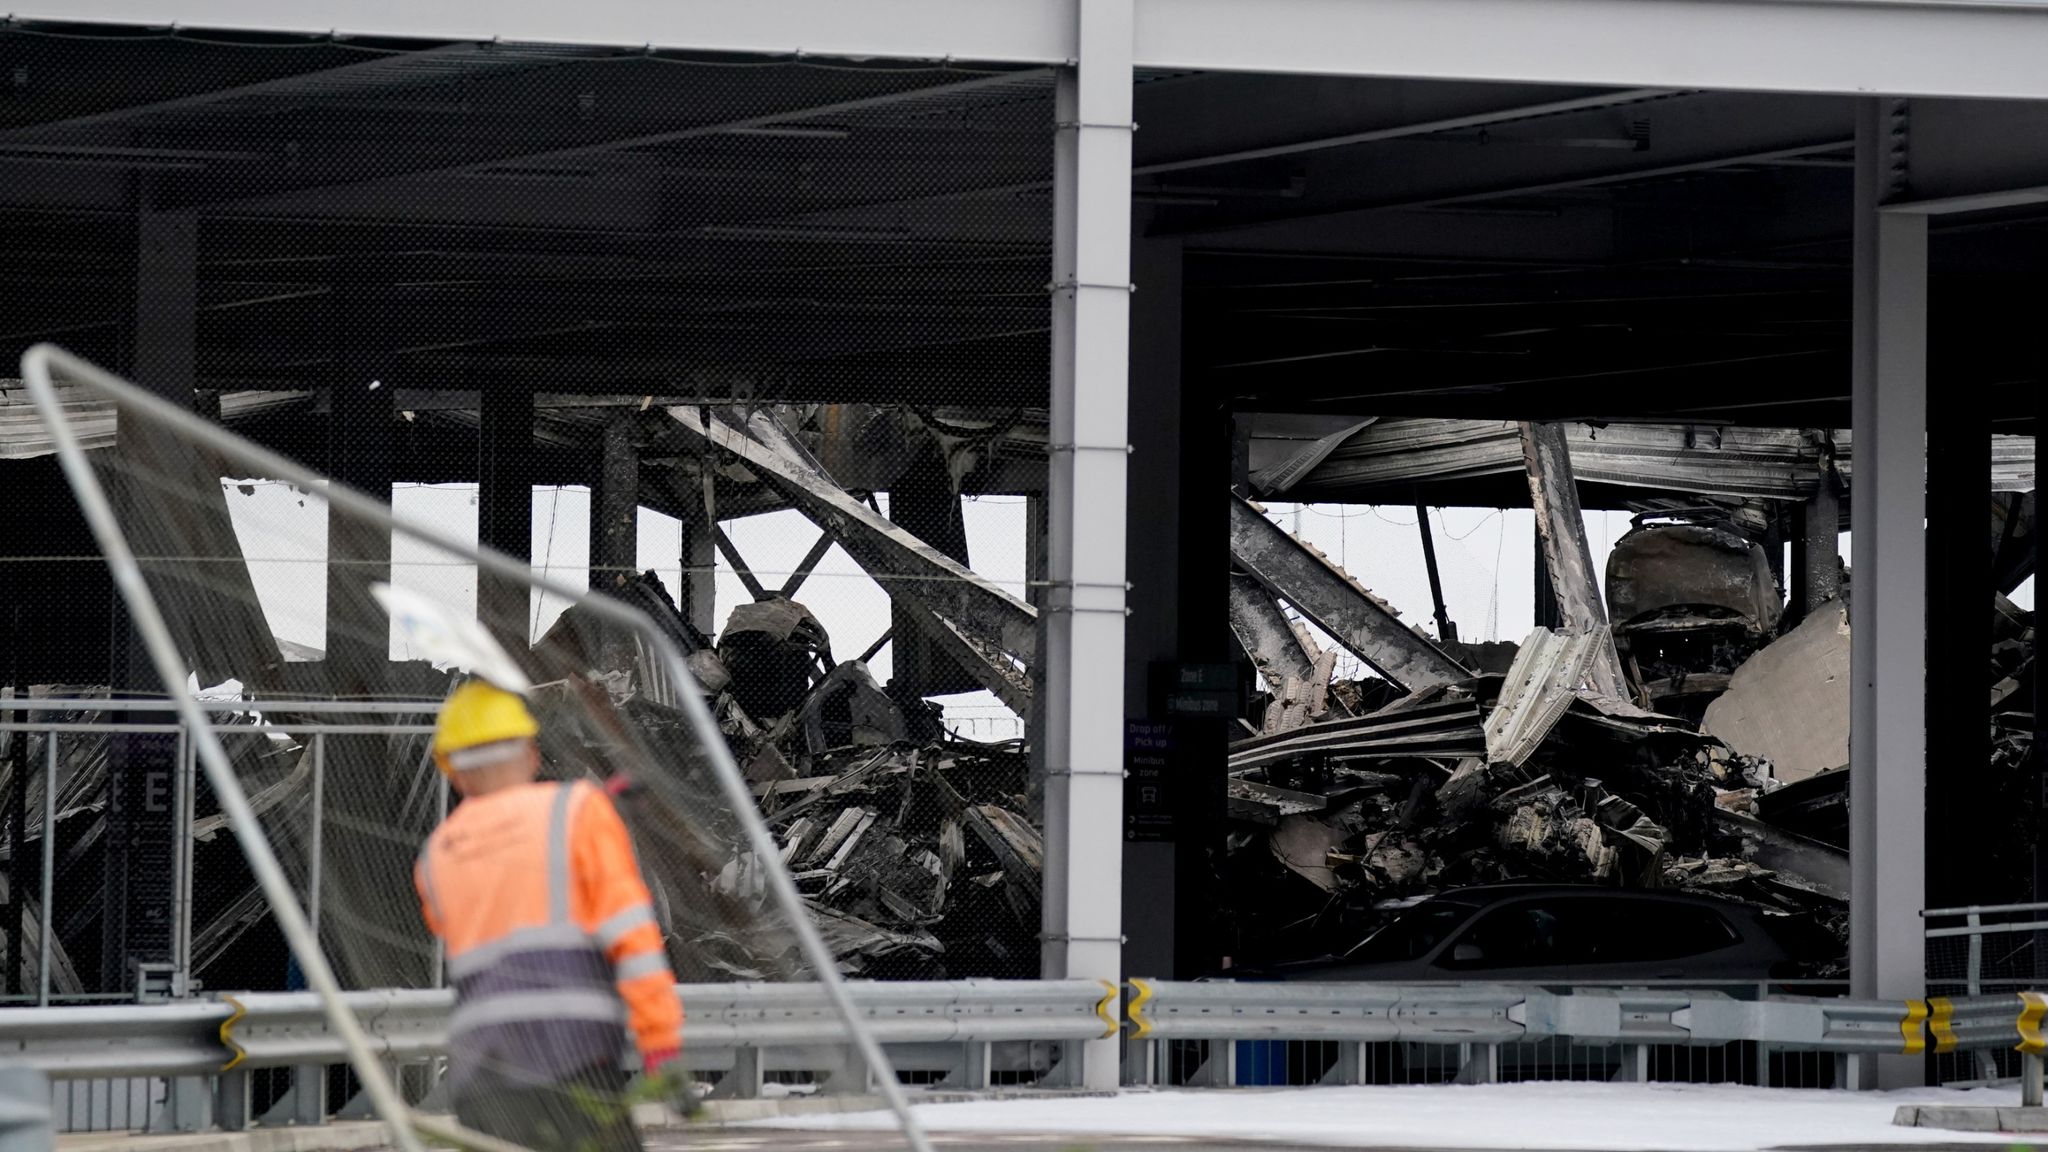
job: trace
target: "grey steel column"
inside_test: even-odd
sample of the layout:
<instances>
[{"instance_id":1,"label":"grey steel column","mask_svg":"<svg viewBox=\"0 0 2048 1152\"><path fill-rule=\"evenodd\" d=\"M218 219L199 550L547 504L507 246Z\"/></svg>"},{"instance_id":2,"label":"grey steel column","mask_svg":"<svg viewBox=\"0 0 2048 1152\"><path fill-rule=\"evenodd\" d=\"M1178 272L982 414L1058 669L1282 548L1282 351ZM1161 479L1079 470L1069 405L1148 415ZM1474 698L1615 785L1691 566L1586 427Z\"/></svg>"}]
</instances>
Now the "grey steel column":
<instances>
[{"instance_id":1,"label":"grey steel column","mask_svg":"<svg viewBox=\"0 0 2048 1152\"><path fill-rule=\"evenodd\" d=\"M1051 411L1049 582L1042 688L1046 735L1046 843L1043 909L1043 976L1119 980L1121 961L1122 767L1128 380L1133 22L1131 0L1079 0L1077 66L1059 73L1056 102ZM1112 1089L1118 1084L1118 1044L1113 1039L1088 1042L1083 1049L1084 1087Z\"/></svg>"},{"instance_id":2,"label":"grey steel column","mask_svg":"<svg viewBox=\"0 0 2048 1152\"><path fill-rule=\"evenodd\" d=\"M1854 233L1852 580L1851 822L1851 965L1854 996L1898 999L1924 996L1925 956L1920 914L1925 886L1925 497L1927 233L1926 216L1886 213L1881 206L1903 187L1906 157L1905 106L1901 100L1869 99L1859 108ZM1924 1073L1918 1058L1887 1057L1876 1061L1879 1087L1920 1085Z\"/></svg>"}]
</instances>

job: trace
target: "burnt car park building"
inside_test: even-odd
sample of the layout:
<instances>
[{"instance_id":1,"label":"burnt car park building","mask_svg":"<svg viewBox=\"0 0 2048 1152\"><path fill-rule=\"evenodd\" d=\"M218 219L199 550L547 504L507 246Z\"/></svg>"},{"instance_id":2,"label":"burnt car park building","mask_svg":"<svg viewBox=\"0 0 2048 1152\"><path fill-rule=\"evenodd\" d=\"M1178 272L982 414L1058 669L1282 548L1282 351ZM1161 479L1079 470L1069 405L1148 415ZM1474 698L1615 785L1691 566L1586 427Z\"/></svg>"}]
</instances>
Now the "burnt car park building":
<instances>
[{"instance_id":1,"label":"burnt car park building","mask_svg":"<svg viewBox=\"0 0 2048 1152\"><path fill-rule=\"evenodd\" d=\"M1654 588L1659 562L1733 574L1704 618L1748 629L1754 650L1840 597L1836 528L1853 531L1847 680L1850 972L1860 995L1920 996L1926 981L1922 908L1985 901L1972 833L1999 800L1980 662L2007 638L2030 647L1995 709L2034 718L2030 623L1984 609L2031 572L2048 220L2048 4L1910 0L852 0L691 4L26 0L0 28L0 355L54 341L352 484L477 483L481 542L530 557L535 485L590 486L592 570L628 572L636 507L683 523L678 612L706 640L717 632L707 578L728 519L794 507L868 570L926 574L890 587L897 702L981 688L1028 720L1043 852L1038 973L1200 975L1222 955L1207 914L1233 806L1281 810L1265 742L1323 729L1370 748L1426 747L1442 764L1512 762L1546 734L1455 689L1486 662L1437 627L1419 629L1259 515L1251 499L1538 508L1546 641L1520 667L1531 700L1564 668L1590 727L1653 723L1648 654L1684 646ZM106 581L62 484L32 425L9 419L0 572L6 684L128 685ZM1638 557L1643 628L1602 600L1574 522L1580 507L1679 511L1706 503L1753 531L1699 524ZM973 578L960 495L1024 497L1030 558L1022 597ZM1279 603L1379 671L1382 695L1323 700L1330 678ZM1305 722L1239 723L1253 664L1281 716L1291 675ZM1036 836L993 816L982 836L1017 873ZM306 675L226 653L215 678ZM786 644L805 624L787 611L748 628Z\"/></svg>"}]
</instances>

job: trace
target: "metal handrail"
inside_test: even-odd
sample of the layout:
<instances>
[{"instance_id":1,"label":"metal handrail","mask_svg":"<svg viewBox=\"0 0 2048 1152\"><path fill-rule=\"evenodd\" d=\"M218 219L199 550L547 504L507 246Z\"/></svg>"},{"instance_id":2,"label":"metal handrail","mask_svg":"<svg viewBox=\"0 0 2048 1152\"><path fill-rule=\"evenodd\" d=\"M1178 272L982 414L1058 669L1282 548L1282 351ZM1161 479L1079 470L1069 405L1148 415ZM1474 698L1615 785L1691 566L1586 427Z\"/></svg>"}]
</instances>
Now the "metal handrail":
<instances>
[{"instance_id":1,"label":"metal handrail","mask_svg":"<svg viewBox=\"0 0 2048 1152\"><path fill-rule=\"evenodd\" d=\"M402 701L386 700L374 701L276 698L225 700L199 698L191 702L201 711L231 713L272 711L309 713L426 715L437 713L443 702L439 700ZM180 711L180 701L160 698L92 698L0 697L0 711Z\"/></svg>"},{"instance_id":2,"label":"metal handrail","mask_svg":"<svg viewBox=\"0 0 2048 1152\"><path fill-rule=\"evenodd\" d=\"M1941 909L1925 909L1920 913L1923 918L2038 911L2048 911L2048 902L2023 903L1994 905L1974 905Z\"/></svg>"}]
</instances>

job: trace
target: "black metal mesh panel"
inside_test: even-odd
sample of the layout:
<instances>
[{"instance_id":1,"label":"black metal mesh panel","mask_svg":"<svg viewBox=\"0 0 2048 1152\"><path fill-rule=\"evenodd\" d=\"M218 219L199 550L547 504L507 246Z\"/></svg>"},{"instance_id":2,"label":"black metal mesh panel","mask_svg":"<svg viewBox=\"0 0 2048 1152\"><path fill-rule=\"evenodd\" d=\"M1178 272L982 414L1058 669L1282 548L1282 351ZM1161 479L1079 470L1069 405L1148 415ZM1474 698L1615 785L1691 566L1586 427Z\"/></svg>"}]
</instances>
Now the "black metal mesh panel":
<instances>
[{"instance_id":1,"label":"black metal mesh panel","mask_svg":"<svg viewBox=\"0 0 2048 1152\"><path fill-rule=\"evenodd\" d=\"M0 29L0 243L7 255L0 363L52 340L437 527L531 559L537 572L610 590L659 615L682 641L846 971L876 977L1024 977L1038 972L1038 843L1026 737L1043 548L1052 106L1049 72L947 64L696 57L623 48L286 37L13 23ZM380 673L342 684L324 670L419 667L361 588L378 577L489 620L505 638L630 692L650 692L644 654L588 630L564 604L326 518L323 500L264 476L224 475L215 552L239 559L262 616L257 629L224 629L190 654L199 685L356 699L389 690ZM59 736L55 933L63 994L133 994L132 960L161 958L202 988L284 988L298 979L261 907L218 894L248 892L218 828L180 856L176 821L109 841L145 777L120 769L158 738L84 732ZM16 494L0 532L0 684L48 695L151 692L104 574L19 391L0 380L0 476ZM418 736L332 735L323 753L324 866L342 865L353 762L417 754ZM254 788L311 777L312 740L229 739ZM41 734L19 741L28 806L7 879L23 892L37 885L43 747ZM302 785L268 817L295 831L287 863L310 860L311 799ZM105 934L179 919L178 891L192 891L190 922L133 945ZM713 884L745 884L736 853L705 865ZM5 720L141 721L116 714L12 713ZM35 994L32 945L6 992ZM209 793L195 784L192 821L215 813ZM121 451L107 427L93 450Z\"/></svg>"}]
</instances>

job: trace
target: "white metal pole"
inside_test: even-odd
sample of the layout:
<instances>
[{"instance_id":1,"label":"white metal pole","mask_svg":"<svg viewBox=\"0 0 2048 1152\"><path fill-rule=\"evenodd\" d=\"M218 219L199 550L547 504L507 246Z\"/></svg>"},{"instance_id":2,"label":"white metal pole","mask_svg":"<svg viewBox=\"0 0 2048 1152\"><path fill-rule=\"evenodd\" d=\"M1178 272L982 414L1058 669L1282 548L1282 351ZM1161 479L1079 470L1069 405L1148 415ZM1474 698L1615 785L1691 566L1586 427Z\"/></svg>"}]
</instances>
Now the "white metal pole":
<instances>
[{"instance_id":1,"label":"white metal pole","mask_svg":"<svg viewBox=\"0 0 2048 1152\"><path fill-rule=\"evenodd\" d=\"M1908 156L1904 102L1872 97L1858 111L1854 230L1852 560L1851 833L1851 974L1853 994L1859 998L1914 999L1924 996L1925 772L1925 500L1927 217L1883 211L1900 188ZM1875 1060L1879 1088L1919 1086L1925 1074L1918 1058L1882 1057Z\"/></svg>"},{"instance_id":2,"label":"white metal pole","mask_svg":"<svg viewBox=\"0 0 2048 1152\"><path fill-rule=\"evenodd\" d=\"M1079 0L1077 65L1060 72L1056 97L1051 426L1047 620L1040 707L1044 709L1046 823L1042 971L1046 978L1121 979L1122 798L1129 327L1133 16L1131 0ZM1085 1087L1113 1089L1119 1084L1119 1044L1113 1037L1083 1047Z\"/></svg>"},{"instance_id":3,"label":"white metal pole","mask_svg":"<svg viewBox=\"0 0 2048 1152\"><path fill-rule=\"evenodd\" d=\"M142 599L161 646L150 650L167 685L183 685L177 655L155 604L55 397L49 374L52 362L134 411L202 444L236 455L242 464L268 476L310 488L325 485L330 511L339 508L366 522L476 563L481 571L523 580L544 593L563 597L606 621L637 632L677 685L695 685L676 643L643 613L618 600L534 575L529 563L455 540L417 521L396 519L388 504L323 477L46 343L23 354L23 377L57 445L60 460L96 532L110 532L126 568L115 565L115 550L103 546L125 597ZM885 1053L851 1001L832 954L812 920L761 817L750 790L700 693L685 689L678 702L751 849L762 862L768 889L789 920L801 953L847 1027L914 1152L931 1152ZM361 1030L342 1004L339 990L269 845L255 831L253 816L215 741L207 741L205 763L216 789L228 786L222 803L278 916L293 949L311 949L306 976L327 1006L354 1064L359 1049L367 1064L357 1069L367 1087L391 1087L382 1067L363 1047ZM192 695L173 691L180 715L203 715L203 706ZM395 1096L372 1095L378 1108L404 1106ZM400 1133L406 1152L419 1152L410 1127ZM655 791L669 786L658 778L640 782ZM445 776L442 780L442 814L446 812Z\"/></svg>"},{"instance_id":4,"label":"white metal pole","mask_svg":"<svg viewBox=\"0 0 2048 1152\"><path fill-rule=\"evenodd\" d=\"M324 860L323 849L324 793L326 732L314 733L310 751L312 797L311 801L308 887L307 902L309 922L317 939L321 921L321 896Z\"/></svg>"}]
</instances>

